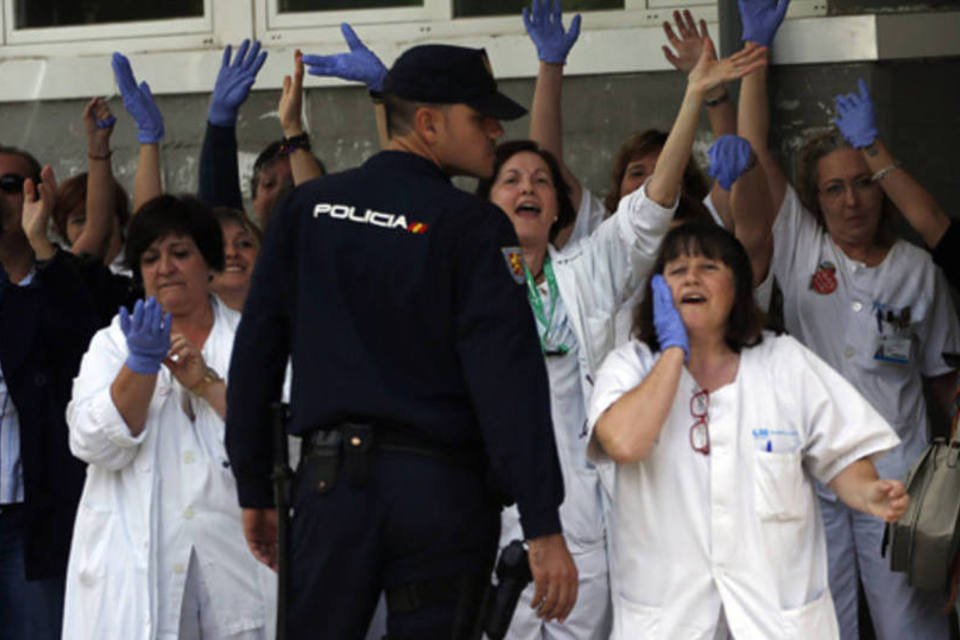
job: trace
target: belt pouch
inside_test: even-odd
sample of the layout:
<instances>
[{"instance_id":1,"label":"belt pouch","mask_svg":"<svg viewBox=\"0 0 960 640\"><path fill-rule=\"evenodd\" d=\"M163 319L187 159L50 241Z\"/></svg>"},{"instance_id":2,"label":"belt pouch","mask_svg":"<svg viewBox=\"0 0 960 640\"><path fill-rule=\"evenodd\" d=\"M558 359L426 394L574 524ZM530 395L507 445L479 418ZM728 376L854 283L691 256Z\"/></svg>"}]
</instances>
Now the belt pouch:
<instances>
[{"instance_id":1,"label":"belt pouch","mask_svg":"<svg viewBox=\"0 0 960 640\"><path fill-rule=\"evenodd\" d=\"M339 428L343 438L343 470L345 478L350 486L355 488L364 487L368 483L373 460L372 450L374 443L373 427L368 424L345 423Z\"/></svg>"},{"instance_id":2,"label":"belt pouch","mask_svg":"<svg viewBox=\"0 0 960 640\"><path fill-rule=\"evenodd\" d=\"M304 451L301 460L298 480L305 489L321 494L327 493L335 486L338 475L341 459L341 434L336 431L326 431L313 434L308 447L304 447Z\"/></svg>"}]
</instances>

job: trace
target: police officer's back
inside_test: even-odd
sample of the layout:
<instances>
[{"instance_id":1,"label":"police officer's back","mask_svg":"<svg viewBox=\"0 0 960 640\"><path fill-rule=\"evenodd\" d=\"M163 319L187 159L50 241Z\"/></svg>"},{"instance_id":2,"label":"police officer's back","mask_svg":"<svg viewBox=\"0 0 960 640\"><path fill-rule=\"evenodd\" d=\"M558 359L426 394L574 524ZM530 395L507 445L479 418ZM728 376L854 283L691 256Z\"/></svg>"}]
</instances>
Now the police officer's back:
<instances>
[{"instance_id":1,"label":"police officer's back","mask_svg":"<svg viewBox=\"0 0 960 640\"><path fill-rule=\"evenodd\" d=\"M576 594L575 570L563 544L557 509L562 500L562 483L551 429L546 375L523 286L522 265L512 227L500 210L452 187L448 174L488 175L492 169L494 141L502 132L497 118L519 117L524 110L498 92L481 51L430 45L405 52L388 75L384 87L393 148L375 156L358 169L314 181L294 191L270 225L238 334L230 375L227 441L252 548L264 556L270 543L270 444L268 404L278 397L288 353L293 359L290 432L304 437L306 444L294 494L291 636L346 638L362 634L381 587L388 592L390 637L449 637L458 606L465 626L489 574L497 539L499 510L486 479L487 462L498 487L517 500L546 615L565 615Z\"/></svg>"}]
</instances>

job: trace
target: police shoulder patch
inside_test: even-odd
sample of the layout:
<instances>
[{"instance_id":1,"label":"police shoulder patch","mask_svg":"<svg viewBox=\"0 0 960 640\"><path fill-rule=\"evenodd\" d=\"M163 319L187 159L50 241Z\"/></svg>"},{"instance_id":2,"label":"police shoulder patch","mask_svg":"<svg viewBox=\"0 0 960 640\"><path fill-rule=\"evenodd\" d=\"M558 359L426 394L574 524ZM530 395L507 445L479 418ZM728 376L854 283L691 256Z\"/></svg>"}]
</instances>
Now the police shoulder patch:
<instances>
[{"instance_id":1,"label":"police shoulder patch","mask_svg":"<svg viewBox=\"0 0 960 640\"><path fill-rule=\"evenodd\" d=\"M519 284L523 284L525 280L524 269L524 265L522 253L519 247L515 246L509 247L502 247L501 251L505 259L508 270L515 281Z\"/></svg>"}]
</instances>

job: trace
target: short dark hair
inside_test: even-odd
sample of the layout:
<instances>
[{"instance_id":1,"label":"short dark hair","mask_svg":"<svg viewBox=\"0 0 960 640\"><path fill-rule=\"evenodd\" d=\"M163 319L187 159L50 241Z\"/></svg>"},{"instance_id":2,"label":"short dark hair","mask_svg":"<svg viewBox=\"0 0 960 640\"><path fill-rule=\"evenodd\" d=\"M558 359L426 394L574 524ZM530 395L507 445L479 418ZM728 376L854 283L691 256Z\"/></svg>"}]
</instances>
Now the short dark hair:
<instances>
[{"instance_id":1,"label":"short dark hair","mask_svg":"<svg viewBox=\"0 0 960 640\"><path fill-rule=\"evenodd\" d=\"M140 262L142 255L156 240L172 234L189 236L193 240L207 265L212 271L222 271L224 264L223 235L221 228L210 207L194 197L187 195L167 195L159 196L143 204L133 217L128 230L125 254L126 265L132 272L136 281L141 284Z\"/></svg>"},{"instance_id":2,"label":"short dark hair","mask_svg":"<svg viewBox=\"0 0 960 640\"><path fill-rule=\"evenodd\" d=\"M0 154L14 155L23 158L30 166L30 171L31 175L25 176L30 178L36 183L40 181L41 177L42 166L39 162L32 154L27 151L17 147L0 144Z\"/></svg>"},{"instance_id":3,"label":"short dark hair","mask_svg":"<svg viewBox=\"0 0 960 640\"><path fill-rule=\"evenodd\" d=\"M700 255L723 262L732 270L734 283L734 299L726 329L725 342L735 352L740 352L743 348L758 344L762 339L762 330L766 319L754 300L752 267L746 251L733 234L715 223L701 220L694 220L678 226L669 231L662 242L660 251L650 276L645 285L645 296L634 312L633 335L648 345L653 352L659 351L660 347L653 322L653 296L650 282L654 274L662 274L667 263L681 256Z\"/></svg>"},{"instance_id":4,"label":"short dark hair","mask_svg":"<svg viewBox=\"0 0 960 640\"><path fill-rule=\"evenodd\" d=\"M649 129L633 135L624 142L614 159L611 174L611 187L603 203L610 214L616 211L620 198L620 187L628 165L632 162L652 153L658 153L662 151L668 136L666 132L655 129ZM685 167L682 182L682 193L689 196L688 200L703 200L709 192L709 184L694 160L692 158ZM678 216L674 219L685 219L696 215L685 216L680 213L686 208L693 207L691 202L688 206L678 208Z\"/></svg>"},{"instance_id":5,"label":"short dark hair","mask_svg":"<svg viewBox=\"0 0 960 640\"><path fill-rule=\"evenodd\" d=\"M67 242L67 214L79 205L85 204L88 184L88 172L82 172L59 184L52 214L52 219L55 231L63 240ZM114 178L112 179L115 196L115 208L114 212L122 233L125 233L130 217L130 207L128 194L121 184Z\"/></svg>"},{"instance_id":6,"label":"short dark hair","mask_svg":"<svg viewBox=\"0 0 960 640\"><path fill-rule=\"evenodd\" d=\"M539 147L537 143L531 140L515 140L502 143L496 147L494 168L491 178L479 180L475 195L485 200L489 200L491 189L503 166L510 158L518 153L525 152L533 153L542 158L547 165L553 181L558 206L557 219L550 228L549 238L551 242L561 230L575 221L576 213L570 198L570 190L564 179L558 162L552 153Z\"/></svg>"},{"instance_id":7,"label":"short dark hair","mask_svg":"<svg viewBox=\"0 0 960 640\"><path fill-rule=\"evenodd\" d=\"M254 163L250 180L250 187L251 199L256 198L260 173L275 162L281 159L289 157L289 152L285 149L283 140L277 140L268 144L258 155ZM322 161L314 154L314 158L320 167L323 174L327 173L326 168Z\"/></svg>"},{"instance_id":8,"label":"short dark hair","mask_svg":"<svg viewBox=\"0 0 960 640\"><path fill-rule=\"evenodd\" d=\"M244 211L224 206L218 206L213 208L213 214L219 224L236 224L251 234L255 239L258 245L262 245L262 237L263 233L257 225L248 217Z\"/></svg>"},{"instance_id":9,"label":"short dark hair","mask_svg":"<svg viewBox=\"0 0 960 640\"><path fill-rule=\"evenodd\" d=\"M389 94L384 94L382 98L386 119L388 138L397 135L404 135L413 130L415 114L418 108L430 106L443 109L443 105L430 105L425 103L413 101Z\"/></svg>"}]
</instances>

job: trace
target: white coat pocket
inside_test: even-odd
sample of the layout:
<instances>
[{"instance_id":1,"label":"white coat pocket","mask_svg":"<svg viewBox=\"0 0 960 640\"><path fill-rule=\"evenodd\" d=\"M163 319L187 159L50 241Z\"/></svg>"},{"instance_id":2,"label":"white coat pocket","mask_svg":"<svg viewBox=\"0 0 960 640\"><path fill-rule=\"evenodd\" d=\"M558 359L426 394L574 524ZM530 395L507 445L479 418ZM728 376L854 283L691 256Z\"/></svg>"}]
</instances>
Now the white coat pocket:
<instances>
[{"instance_id":1,"label":"white coat pocket","mask_svg":"<svg viewBox=\"0 0 960 640\"><path fill-rule=\"evenodd\" d=\"M762 521L784 521L801 520L811 513L810 504L811 498L802 466L802 460L800 452L786 453L775 453L763 451L755 451L754 494L757 514Z\"/></svg>"}]
</instances>

